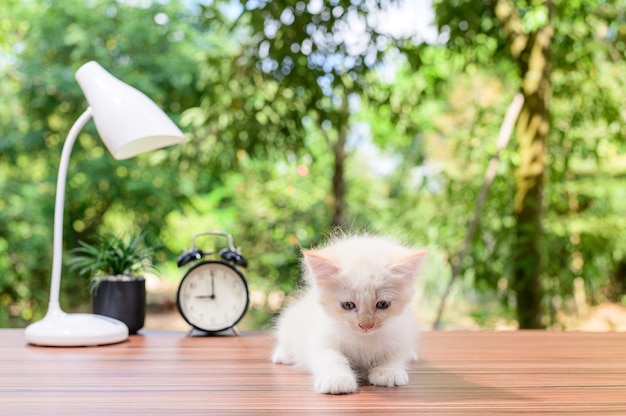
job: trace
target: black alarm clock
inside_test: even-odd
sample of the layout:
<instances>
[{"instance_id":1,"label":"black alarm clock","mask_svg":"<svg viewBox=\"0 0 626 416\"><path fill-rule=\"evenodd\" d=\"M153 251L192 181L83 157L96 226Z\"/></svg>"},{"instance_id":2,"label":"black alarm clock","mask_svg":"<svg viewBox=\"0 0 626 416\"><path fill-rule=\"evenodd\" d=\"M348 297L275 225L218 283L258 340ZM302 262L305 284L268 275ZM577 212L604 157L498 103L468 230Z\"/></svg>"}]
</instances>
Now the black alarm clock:
<instances>
[{"instance_id":1,"label":"black alarm clock","mask_svg":"<svg viewBox=\"0 0 626 416\"><path fill-rule=\"evenodd\" d=\"M220 231L207 231L193 235L191 243L191 248L182 252L177 262L179 268L193 263L192 267L186 272L180 283L177 293L177 308L184 320L191 326L189 334L198 329L208 334L214 334L231 329L235 335L240 335L236 325L244 317L249 305L249 295L248 286L242 270L247 267L247 260L241 255L240 248L235 248L231 234ZM224 237L228 240L228 246L219 250L215 249L206 251L196 248L195 241L198 236L210 235ZM206 257L211 255L216 256L212 259Z\"/></svg>"}]
</instances>

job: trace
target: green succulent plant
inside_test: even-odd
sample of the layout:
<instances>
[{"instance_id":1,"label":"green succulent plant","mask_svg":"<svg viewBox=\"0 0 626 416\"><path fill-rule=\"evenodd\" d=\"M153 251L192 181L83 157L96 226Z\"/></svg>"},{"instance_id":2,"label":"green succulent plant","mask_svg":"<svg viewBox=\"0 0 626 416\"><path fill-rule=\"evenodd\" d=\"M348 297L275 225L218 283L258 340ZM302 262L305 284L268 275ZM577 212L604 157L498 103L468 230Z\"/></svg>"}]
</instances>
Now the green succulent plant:
<instances>
[{"instance_id":1,"label":"green succulent plant","mask_svg":"<svg viewBox=\"0 0 626 416\"><path fill-rule=\"evenodd\" d=\"M76 271L81 275L86 275L91 278L89 288L90 292L94 293L103 280L133 280L144 279L143 274L148 271L154 270L153 262L154 250L146 245L144 241L145 233L132 231L120 236L109 231L103 234L96 235L94 243L79 241L79 246L70 251L74 255L68 262L70 269Z\"/></svg>"}]
</instances>

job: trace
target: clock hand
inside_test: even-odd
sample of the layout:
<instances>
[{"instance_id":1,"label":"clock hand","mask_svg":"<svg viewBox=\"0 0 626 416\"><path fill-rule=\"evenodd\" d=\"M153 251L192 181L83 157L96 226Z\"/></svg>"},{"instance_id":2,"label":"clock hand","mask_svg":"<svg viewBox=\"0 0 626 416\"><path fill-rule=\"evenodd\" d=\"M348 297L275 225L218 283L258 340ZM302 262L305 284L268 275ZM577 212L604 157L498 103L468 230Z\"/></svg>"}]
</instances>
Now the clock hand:
<instances>
[{"instance_id":1,"label":"clock hand","mask_svg":"<svg viewBox=\"0 0 626 416\"><path fill-rule=\"evenodd\" d=\"M211 295L209 296L211 299L215 299L215 291L214 278L214 274L212 270L211 273Z\"/></svg>"},{"instance_id":2,"label":"clock hand","mask_svg":"<svg viewBox=\"0 0 626 416\"><path fill-rule=\"evenodd\" d=\"M211 276L210 283L210 295L198 295L194 296L194 298L199 299L215 299L215 292L214 273L211 269L210 276Z\"/></svg>"}]
</instances>

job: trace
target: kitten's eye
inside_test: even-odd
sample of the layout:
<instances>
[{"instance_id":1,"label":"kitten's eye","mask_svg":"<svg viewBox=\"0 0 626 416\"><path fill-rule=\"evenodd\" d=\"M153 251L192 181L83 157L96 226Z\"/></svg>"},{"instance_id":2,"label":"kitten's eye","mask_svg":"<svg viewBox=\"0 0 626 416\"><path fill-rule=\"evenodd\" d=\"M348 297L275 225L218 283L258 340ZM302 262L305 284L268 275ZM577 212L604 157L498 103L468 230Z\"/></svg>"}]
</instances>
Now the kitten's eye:
<instances>
[{"instance_id":1,"label":"kitten's eye","mask_svg":"<svg viewBox=\"0 0 626 416\"><path fill-rule=\"evenodd\" d=\"M352 310L356 308L356 304L353 302L347 301L349 302L342 302L341 305L342 308L347 311Z\"/></svg>"},{"instance_id":2,"label":"kitten's eye","mask_svg":"<svg viewBox=\"0 0 626 416\"><path fill-rule=\"evenodd\" d=\"M389 308L390 306L390 302L388 301L379 301L378 303L377 301L376 308L379 309L384 310Z\"/></svg>"}]
</instances>

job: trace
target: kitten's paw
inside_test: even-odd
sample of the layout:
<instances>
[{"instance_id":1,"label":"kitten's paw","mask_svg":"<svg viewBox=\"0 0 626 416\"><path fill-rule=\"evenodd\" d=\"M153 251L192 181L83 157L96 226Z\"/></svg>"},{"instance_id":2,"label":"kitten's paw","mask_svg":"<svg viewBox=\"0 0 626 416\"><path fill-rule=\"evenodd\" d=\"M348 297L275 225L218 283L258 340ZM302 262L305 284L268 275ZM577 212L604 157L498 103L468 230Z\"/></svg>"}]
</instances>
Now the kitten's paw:
<instances>
[{"instance_id":1,"label":"kitten's paw","mask_svg":"<svg viewBox=\"0 0 626 416\"><path fill-rule=\"evenodd\" d=\"M289 359L288 355L283 352L281 348L276 348L271 358L271 361L276 364L292 364L292 360Z\"/></svg>"},{"instance_id":2,"label":"kitten's paw","mask_svg":"<svg viewBox=\"0 0 626 416\"><path fill-rule=\"evenodd\" d=\"M314 387L316 392L327 394L344 394L355 393L358 389L358 384L354 375L350 373L336 373L325 376L319 376L315 378Z\"/></svg>"},{"instance_id":3,"label":"kitten's paw","mask_svg":"<svg viewBox=\"0 0 626 416\"><path fill-rule=\"evenodd\" d=\"M417 351L412 351L409 355L409 361L416 362L418 361L418 355Z\"/></svg>"},{"instance_id":4,"label":"kitten's paw","mask_svg":"<svg viewBox=\"0 0 626 416\"><path fill-rule=\"evenodd\" d=\"M368 379L371 384L379 386L391 387L405 385L408 383L409 379L407 372L401 369L390 368L386 367L376 367L371 369L368 375Z\"/></svg>"}]
</instances>

